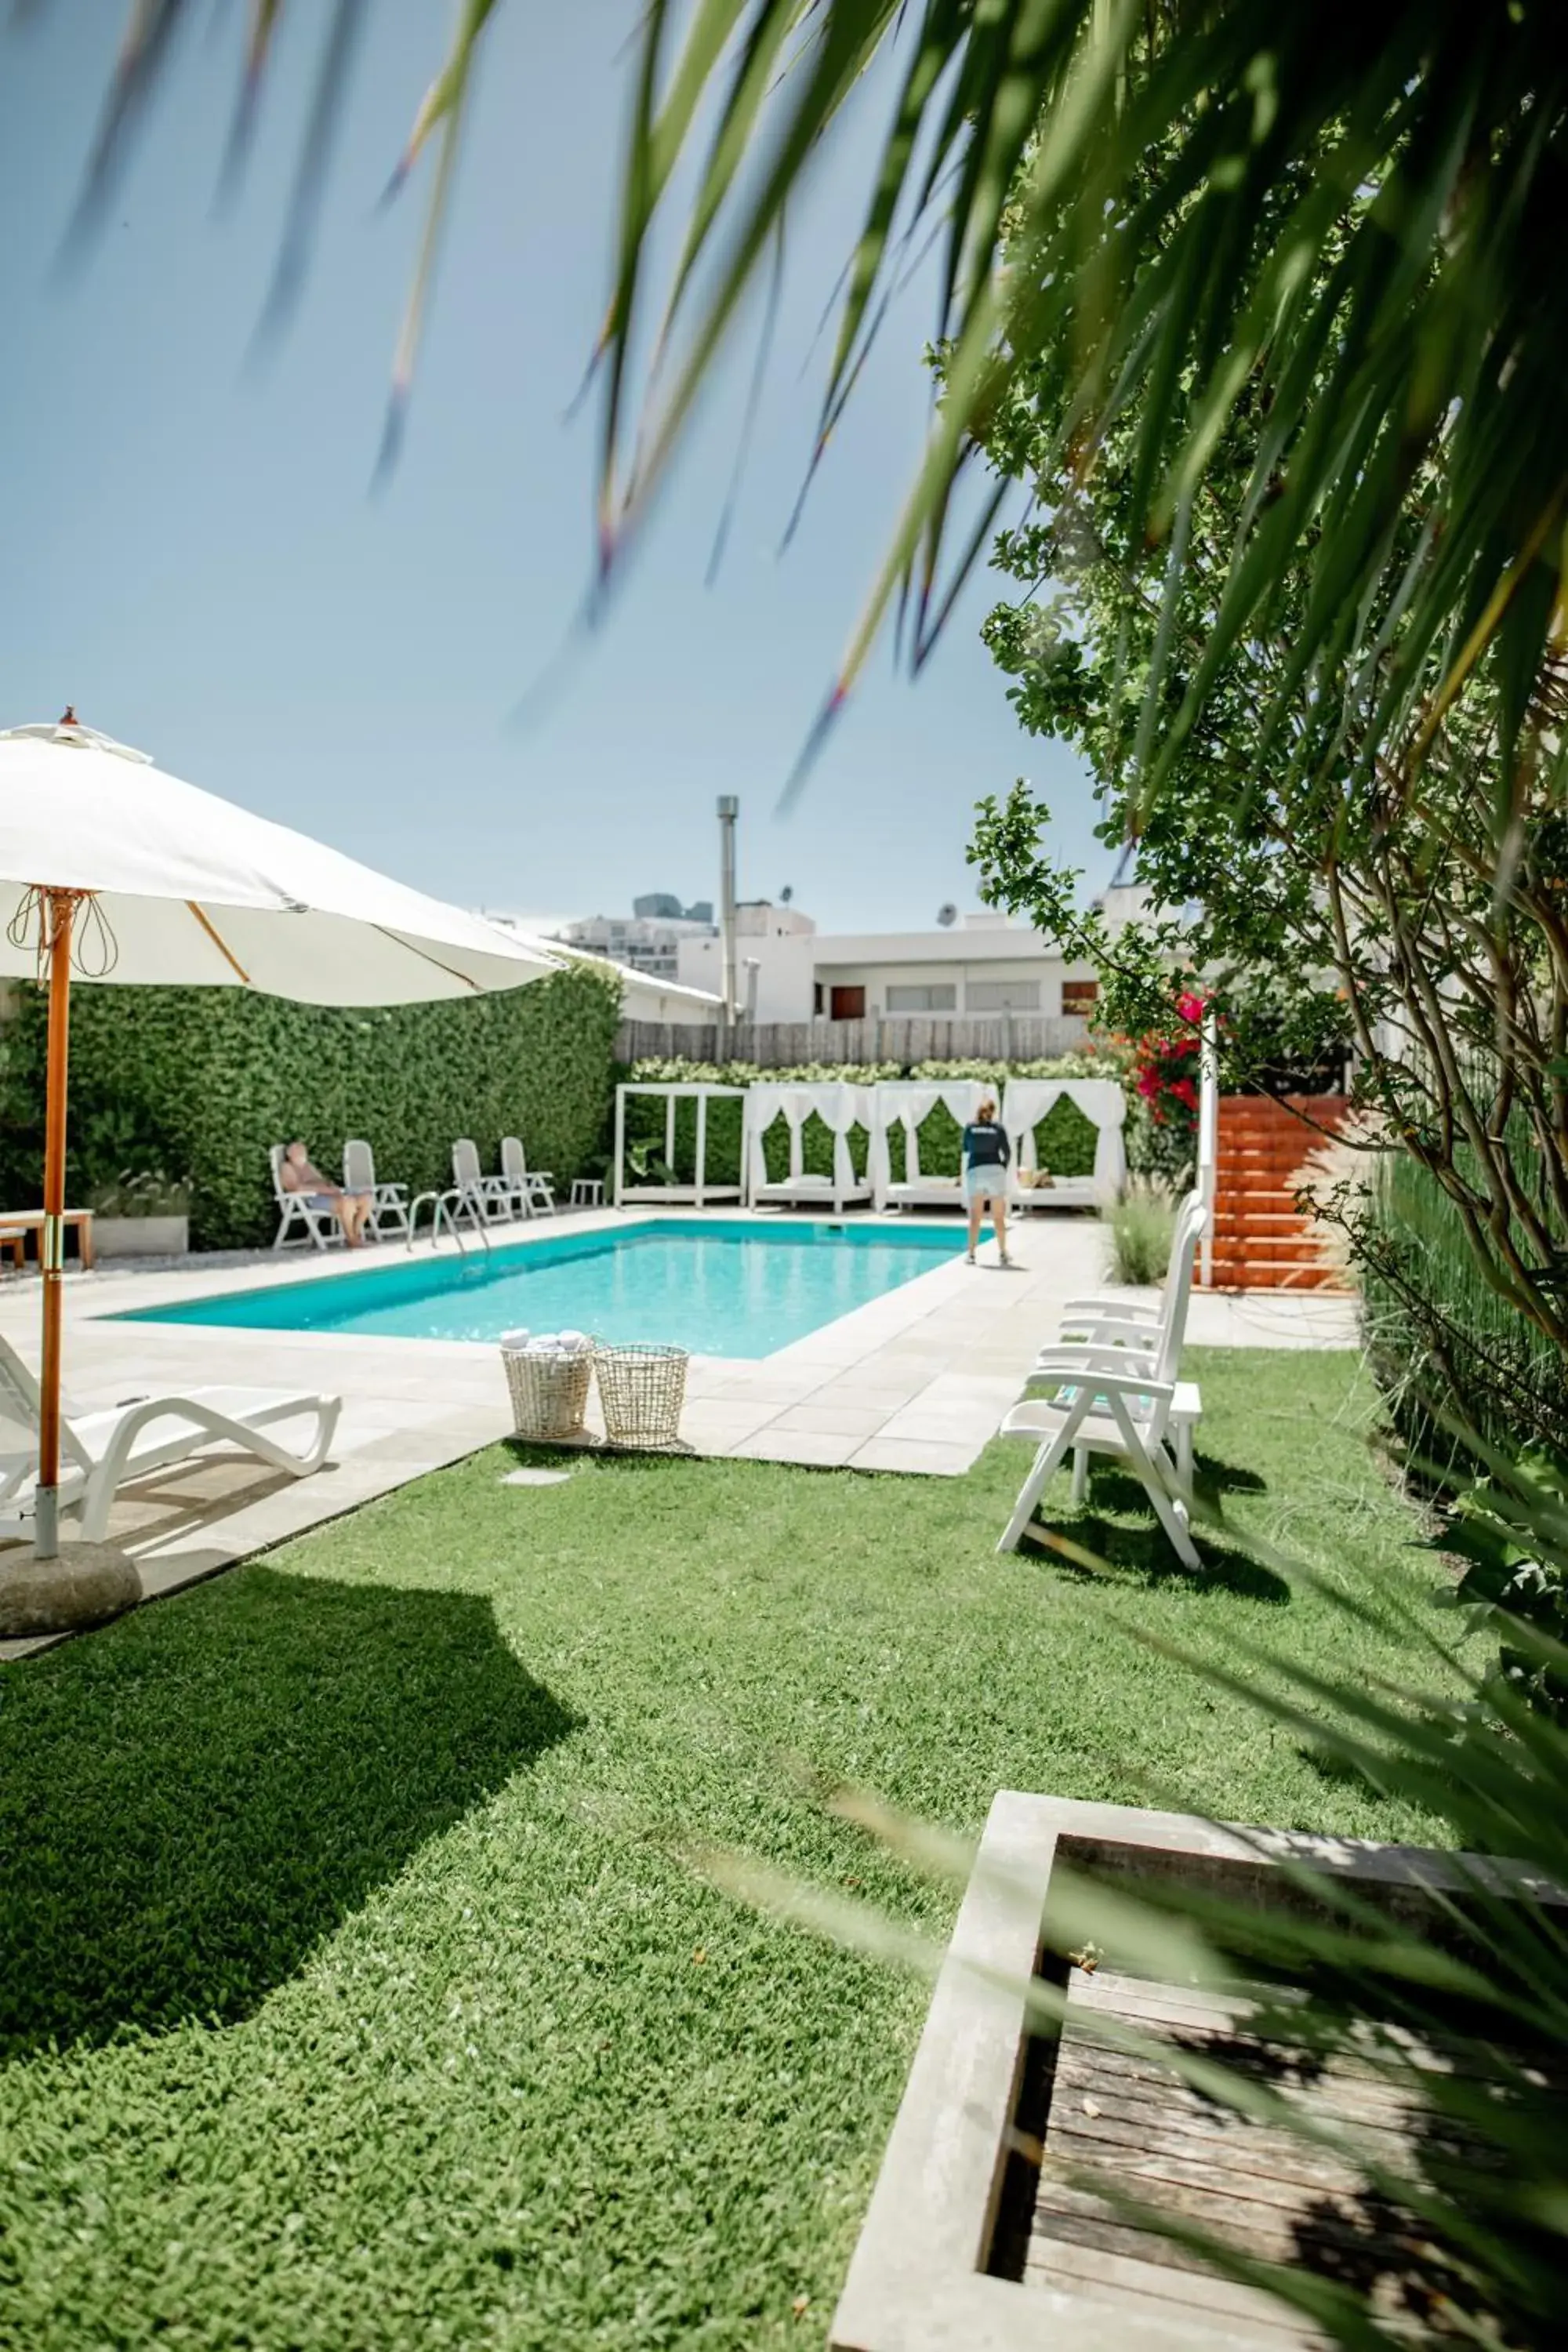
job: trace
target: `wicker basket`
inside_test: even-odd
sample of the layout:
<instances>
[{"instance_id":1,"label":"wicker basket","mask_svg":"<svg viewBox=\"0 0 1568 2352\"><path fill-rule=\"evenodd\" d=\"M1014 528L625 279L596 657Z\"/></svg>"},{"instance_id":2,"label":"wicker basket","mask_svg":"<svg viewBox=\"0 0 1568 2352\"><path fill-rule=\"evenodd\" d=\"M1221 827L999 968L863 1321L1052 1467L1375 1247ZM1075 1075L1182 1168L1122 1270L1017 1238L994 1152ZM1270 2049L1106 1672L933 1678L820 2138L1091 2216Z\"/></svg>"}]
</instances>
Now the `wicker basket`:
<instances>
[{"instance_id":1,"label":"wicker basket","mask_svg":"<svg viewBox=\"0 0 1568 2352\"><path fill-rule=\"evenodd\" d=\"M578 1356L560 1359L503 1349L502 1357L511 1400L516 1434L532 1440L557 1440L581 1437L593 1369L593 1354L585 1349Z\"/></svg>"},{"instance_id":2,"label":"wicker basket","mask_svg":"<svg viewBox=\"0 0 1568 2352\"><path fill-rule=\"evenodd\" d=\"M595 1348L595 1362L607 1443L614 1446L646 1448L672 1447L679 1442L679 1420L684 1400L689 1355L684 1349L655 1344L630 1342Z\"/></svg>"}]
</instances>

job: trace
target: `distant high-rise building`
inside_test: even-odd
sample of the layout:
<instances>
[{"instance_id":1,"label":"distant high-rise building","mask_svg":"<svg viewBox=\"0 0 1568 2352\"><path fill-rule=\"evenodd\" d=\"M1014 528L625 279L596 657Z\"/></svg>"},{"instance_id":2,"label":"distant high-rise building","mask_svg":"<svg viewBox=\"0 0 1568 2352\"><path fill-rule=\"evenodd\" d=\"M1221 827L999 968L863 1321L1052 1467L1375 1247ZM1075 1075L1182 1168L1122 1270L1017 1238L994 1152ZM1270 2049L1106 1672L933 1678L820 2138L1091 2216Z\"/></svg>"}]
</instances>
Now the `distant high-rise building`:
<instances>
[{"instance_id":1,"label":"distant high-rise building","mask_svg":"<svg viewBox=\"0 0 1568 2352\"><path fill-rule=\"evenodd\" d=\"M605 956L647 975L674 982L678 977L679 949L681 941L717 936L710 904L700 904L682 913L680 901L671 894L648 894L635 900L631 918L592 917L567 923L557 935L565 944Z\"/></svg>"}]
</instances>

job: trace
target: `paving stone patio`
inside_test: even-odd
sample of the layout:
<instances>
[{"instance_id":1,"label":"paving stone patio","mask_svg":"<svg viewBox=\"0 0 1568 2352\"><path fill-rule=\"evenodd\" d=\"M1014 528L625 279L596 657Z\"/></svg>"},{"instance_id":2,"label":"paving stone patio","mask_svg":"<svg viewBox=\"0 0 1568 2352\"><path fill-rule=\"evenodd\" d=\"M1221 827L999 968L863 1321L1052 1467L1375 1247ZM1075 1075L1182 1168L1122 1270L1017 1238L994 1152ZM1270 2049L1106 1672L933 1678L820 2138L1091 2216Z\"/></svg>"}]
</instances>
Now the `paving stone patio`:
<instances>
[{"instance_id":1,"label":"paving stone patio","mask_svg":"<svg viewBox=\"0 0 1568 2352\"><path fill-rule=\"evenodd\" d=\"M73 1406L86 1412L150 1393L233 1382L342 1395L344 1403L331 1465L299 1483L251 1461L216 1458L164 1471L126 1491L111 1517L110 1537L133 1550L149 1595L174 1590L473 1452L508 1433L512 1424L499 1351L488 1344L110 1320L132 1308L404 1262L396 1244L355 1258L226 1255L149 1269L126 1264L69 1277L66 1286L68 1393ZM961 1475L990 1438L1068 1297L1102 1286L1102 1231L1093 1218L1063 1215L1031 1219L1016 1236L1016 1270L964 1264L957 1224L954 1258L763 1360L692 1359L681 1432L695 1453L912 1475ZM1353 1303L1346 1297L1277 1294L1194 1297L1188 1336L1197 1345L1332 1348L1356 1345ZM37 1363L38 1285L26 1276L0 1283L0 1332ZM624 1222L614 1210L573 1218L577 1232ZM517 1229L518 1240L546 1239L565 1219ZM0 1643L0 1658L30 1645Z\"/></svg>"}]
</instances>

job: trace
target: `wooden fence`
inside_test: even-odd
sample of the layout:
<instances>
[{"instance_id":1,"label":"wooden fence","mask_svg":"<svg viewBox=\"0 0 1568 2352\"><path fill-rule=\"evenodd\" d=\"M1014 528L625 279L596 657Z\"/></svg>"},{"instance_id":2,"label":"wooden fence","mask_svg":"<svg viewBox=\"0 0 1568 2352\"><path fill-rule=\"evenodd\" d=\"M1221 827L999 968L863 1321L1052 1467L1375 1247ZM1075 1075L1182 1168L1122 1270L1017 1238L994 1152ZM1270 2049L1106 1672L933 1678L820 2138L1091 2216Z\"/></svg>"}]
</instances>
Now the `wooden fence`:
<instances>
[{"instance_id":1,"label":"wooden fence","mask_svg":"<svg viewBox=\"0 0 1568 2352\"><path fill-rule=\"evenodd\" d=\"M623 1022L616 1051L621 1062L679 1058L707 1063L742 1062L766 1068L824 1065L889 1063L904 1067L930 1060L972 1059L994 1064L1043 1058L1080 1048L1088 1042L1089 1024L1083 1017L1001 1013L992 1017L900 1016L844 1021L823 1019L794 1024L676 1024L637 1021Z\"/></svg>"}]
</instances>

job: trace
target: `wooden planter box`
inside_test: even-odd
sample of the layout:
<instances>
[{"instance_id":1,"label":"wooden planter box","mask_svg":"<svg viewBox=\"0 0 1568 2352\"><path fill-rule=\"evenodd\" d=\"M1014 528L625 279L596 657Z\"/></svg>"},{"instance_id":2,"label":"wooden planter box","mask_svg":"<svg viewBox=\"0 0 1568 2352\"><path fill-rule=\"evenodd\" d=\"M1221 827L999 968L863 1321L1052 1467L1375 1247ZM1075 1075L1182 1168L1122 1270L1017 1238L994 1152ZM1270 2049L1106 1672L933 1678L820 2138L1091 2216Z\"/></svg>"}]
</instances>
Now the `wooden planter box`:
<instances>
[{"instance_id":1,"label":"wooden planter box","mask_svg":"<svg viewBox=\"0 0 1568 2352\"><path fill-rule=\"evenodd\" d=\"M1002 1791L995 1799L832 2329L831 2352L1278 2352L1321 2341L1280 2302L1205 2271L1082 2182L1096 2170L1128 2194L1170 2207L1270 2261L1313 2261L1325 2242L1331 2268L1337 2231L1395 2303L1404 2241L1397 2221L1358 2202L1358 2175L1334 2154L1199 2100L1165 2070L1129 2056L1104 2030L1106 2012L1201 2044L1230 2042L1247 2009L1189 1988L1075 1968L1068 1974L1067 2020L1048 2035L1027 2022L1024 1990L1038 1961L1056 1858L1100 1876L1182 1878L1247 1901L1295 1900L1278 1866L1289 1860L1353 1882L1360 1895L1430 1924L1434 1893L1460 1892L1489 1864L1433 1851L1219 1827L1194 1818ZM1331 2067L1304 2092L1326 2120L1394 2124L1395 2094L1352 2064ZM1556 1906L1568 1895L1490 1867L1494 1885Z\"/></svg>"},{"instance_id":2,"label":"wooden planter box","mask_svg":"<svg viewBox=\"0 0 1568 2352\"><path fill-rule=\"evenodd\" d=\"M189 1243L189 1220L187 1215L154 1215L136 1217L99 1216L94 1219L94 1243L97 1255L103 1258L179 1255L187 1254Z\"/></svg>"}]
</instances>

